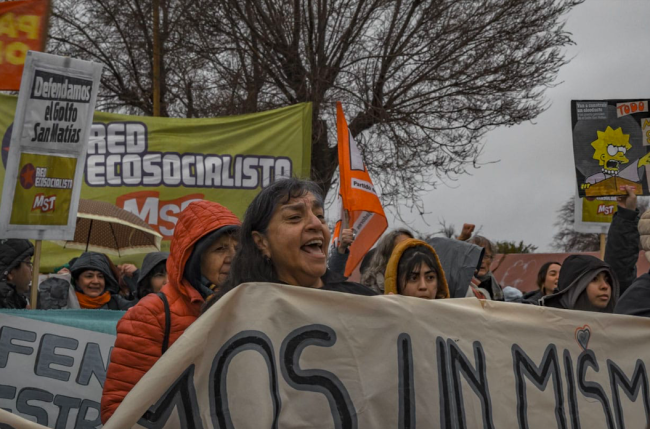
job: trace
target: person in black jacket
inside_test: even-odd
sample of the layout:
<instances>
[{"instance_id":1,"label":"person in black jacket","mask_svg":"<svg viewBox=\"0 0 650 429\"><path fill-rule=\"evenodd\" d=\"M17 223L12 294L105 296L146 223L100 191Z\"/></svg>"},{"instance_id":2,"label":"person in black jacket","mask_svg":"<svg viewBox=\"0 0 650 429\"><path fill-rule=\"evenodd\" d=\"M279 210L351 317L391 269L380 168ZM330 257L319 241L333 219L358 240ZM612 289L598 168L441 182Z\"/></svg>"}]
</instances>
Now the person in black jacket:
<instances>
[{"instance_id":1,"label":"person in black jacket","mask_svg":"<svg viewBox=\"0 0 650 429\"><path fill-rule=\"evenodd\" d=\"M558 283L558 292L544 297L539 301L542 306L567 309L598 312L613 313L619 294L619 282L607 263L591 255L570 255L564 262L561 268Z\"/></svg>"},{"instance_id":2,"label":"person in black jacket","mask_svg":"<svg viewBox=\"0 0 650 429\"><path fill-rule=\"evenodd\" d=\"M28 240L22 239L0 239L0 308L23 309L27 307L27 300L25 296L29 291L32 278L32 264L31 259L34 252L34 247Z\"/></svg>"},{"instance_id":3,"label":"person in black jacket","mask_svg":"<svg viewBox=\"0 0 650 429\"><path fill-rule=\"evenodd\" d=\"M636 263L638 259L640 235L638 228L639 224L639 215L634 187L626 186L627 196L617 197L618 209L614 216L609 230L606 247L605 260L609 263L619 279L621 284L621 295L614 309L614 313L618 314L650 317L650 272L637 277Z\"/></svg>"},{"instance_id":4,"label":"person in black jacket","mask_svg":"<svg viewBox=\"0 0 650 429\"><path fill-rule=\"evenodd\" d=\"M636 208L636 197L633 193L628 191L628 197L619 199L618 213L614 215L608 236L606 251L606 258L615 259L612 265L617 267L617 274L623 278L621 284L625 286L625 290L622 294L614 310L616 314L650 317L650 272L643 274L637 278L636 265L638 255L640 235L638 210L631 211Z\"/></svg>"},{"instance_id":5,"label":"person in black jacket","mask_svg":"<svg viewBox=\"0 0 650 429\"><path fill-rule=\"evenodd\" d=\"M604 259L606 263L608 263L618 279L620 284L620 292L622 296L637 277L636 265L639 254L639 249L640 235L638 230L639 218L639 212L637 208L637 198L633 186L625 186L628 195L617 197L618 206L617 211L614 215L608 233Z\"/></svg>"}]
</instances>

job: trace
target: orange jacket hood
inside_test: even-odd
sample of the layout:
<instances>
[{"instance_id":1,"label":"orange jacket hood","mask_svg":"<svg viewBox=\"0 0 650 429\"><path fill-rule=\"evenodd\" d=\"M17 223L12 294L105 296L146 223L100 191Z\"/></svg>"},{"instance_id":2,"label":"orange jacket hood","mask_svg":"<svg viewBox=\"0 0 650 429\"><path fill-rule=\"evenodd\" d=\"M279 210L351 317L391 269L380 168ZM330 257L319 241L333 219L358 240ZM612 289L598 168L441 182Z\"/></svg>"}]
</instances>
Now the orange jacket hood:
<instances>
[{"instance_id":1,"label":"orange jacket hood","mask_svg":"<svg viewBox=\"0 0 650 429\"><path fill-rule=\"evenodd\" d=\"M388 262L385 273L384 293L387 294L391 293L398 294L397 281L399 263L402 256L407 249L418 246L424 246L433 253L434 259L437 266L435 268L439 274L438 279L438 288L435 299L450 298L449 290L444 271L438 257L437 253L430 245L423 241L415 239L408 239L398 244L394 249Z\"/></svg>"},{"instance_id":2,"label":"orange jacket hood","mask_svg":"<svg viewBox=\"0 0 650 429\"><path fill-rule=\"evenodd\" d=\"M183 276L185 266L197 241L202 237L211 232L226 226L240 226L241 222L230 210L217 203L205 200L192 202L181 213L175 228L170 247L170 255L167 261L168 281L169 286L177 290L177 292L191 301L203 299L199 293Z\"/></svg>"}]
</instances>

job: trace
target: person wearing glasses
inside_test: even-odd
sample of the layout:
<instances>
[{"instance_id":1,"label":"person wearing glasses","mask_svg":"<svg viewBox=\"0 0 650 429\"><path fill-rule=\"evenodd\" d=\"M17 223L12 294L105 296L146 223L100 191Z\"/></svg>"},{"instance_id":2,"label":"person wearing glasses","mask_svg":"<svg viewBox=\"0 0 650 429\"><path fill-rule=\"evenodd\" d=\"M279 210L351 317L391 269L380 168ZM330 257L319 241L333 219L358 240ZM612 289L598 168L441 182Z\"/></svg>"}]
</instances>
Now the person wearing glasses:
<instances>
[{"instance_id":1,"label":"person wearing glasses","mask_svg":"<svg viewBox=\"0 0 650 429\"><path fill-rule=\"evenodd\" d=\"M32 264L31 259L34 252L34 246L27 239L0 239L0 308L19 309L23 309L27 307L27 301L26 296L29 292L32 278Z\"/></svg>"}]
</instances>

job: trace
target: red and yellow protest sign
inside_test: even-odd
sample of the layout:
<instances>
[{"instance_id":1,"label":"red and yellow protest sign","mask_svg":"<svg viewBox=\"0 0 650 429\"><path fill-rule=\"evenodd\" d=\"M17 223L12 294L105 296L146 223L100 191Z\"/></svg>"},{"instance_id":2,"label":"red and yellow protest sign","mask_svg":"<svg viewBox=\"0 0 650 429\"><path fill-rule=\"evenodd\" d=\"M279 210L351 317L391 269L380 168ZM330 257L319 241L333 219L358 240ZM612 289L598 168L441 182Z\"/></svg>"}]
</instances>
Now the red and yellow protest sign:
<instances>
[{"instance_id":1,"label":"red and yellow protest sign","mask_svg":"<svg viewBox=\"0 0 650 429\"><path fill-rule=\"evenodd\" d=\"M28 51L42 51L45 45L47 34L47 23L49 12L49 0L24 0L0 3L0 90L19 90L26 56Z\"/></svg>"},{"instance_id":2,"label":"red and yellow protest sign","mask_svg":"<svg viewBox=\"0 0 650 429\"><path fill-rule=\"evenodd\" d=\"M577 232L586 233L597 233L606 234L617 210L617 204L616 197L610 196L606 196L594 198L581 198L576 194L575 198L574 227Z\"/></svg>"},{"instance_id":3,"label":"red and yellow protest sign","mask_svg":"<svg viewBox=\"0 0 650 429\"><path fill-rule=\"evenodd\" d=\"M582 199L582 221L587 222L606 223L611 224L614 214L617 210L617 202L614 197L603 197L592 200Z\"/></svg>"},{"instance_id":4,"label":"red and yellow protest sign","mask_svg":"<svg viewBox=\"0 0 650 429\"><path fill-rule=\"evenodd\" d=\"M350 248L350 255L346 265L345 276L350 276L352 272L386 229L388 225L384 211L369 174L356 144L350 133L343 111L341 103L337 101L337 122L340 186L340 197L342 212L341 220L337 222L334 233L335 244L339 236L342 226L342 220L347 217L350 226L357 237Z\"/></svg>"},{"instance_id":5,"label":"red and yellow protest sign","mask_svg":"<svg viewBox=\"0 0 650 429\"><path fill-rule=\"evenodd\" d=\"M16 183L11 215L11 224L24 225L66 225L68 221L68 208L71 202L77 158L56 156L22 153Z\"/></svg>"}]
</instances>

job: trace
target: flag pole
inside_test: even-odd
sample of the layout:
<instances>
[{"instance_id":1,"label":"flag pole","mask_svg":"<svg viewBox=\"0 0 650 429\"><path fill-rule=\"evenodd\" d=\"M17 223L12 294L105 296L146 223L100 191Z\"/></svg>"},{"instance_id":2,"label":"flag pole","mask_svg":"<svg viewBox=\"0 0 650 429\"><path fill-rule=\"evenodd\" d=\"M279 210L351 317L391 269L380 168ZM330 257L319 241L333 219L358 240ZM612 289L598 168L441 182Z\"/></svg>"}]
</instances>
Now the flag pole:
<instances>
[{"instance_id":1,"label":"flag pole","mask_svg":"<svg viewBox=\"0 0 650 429\"><path fill-rule=\"evenodd\" d=\"M32 280L30 300L30 309L37 309L38 289L39 284L38 283L39 279L40 265L41 250L42 240L36 240L35 245L34 258L32 270Z\"/></svg>"},{"instance_id":2,"label":"flag pole","mask_svg":"<svg viewBox=\"0 0 650 429\"><path fill-rule=\"evenodd\" d=\"M601 260L604 260L606 243L606 235L605 233L601 233L600 236L600 256Z\"/></svg>"},{"instance_id":3,"label":"flag pole","mask_svg":"<svg viewBox=\"0 0 650 429\"><path fill-rule=\"evenodd\" d=\"M161 99L160 95L160 40L159 17L159 0L152 0L153 16L153 116L157 117L160 116L160 103Z\"/></svg>"}]
</instances>

